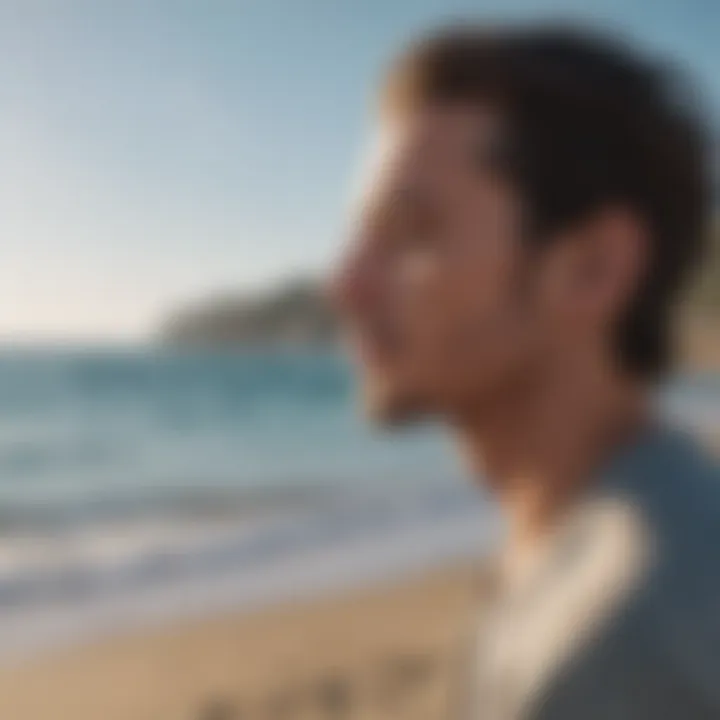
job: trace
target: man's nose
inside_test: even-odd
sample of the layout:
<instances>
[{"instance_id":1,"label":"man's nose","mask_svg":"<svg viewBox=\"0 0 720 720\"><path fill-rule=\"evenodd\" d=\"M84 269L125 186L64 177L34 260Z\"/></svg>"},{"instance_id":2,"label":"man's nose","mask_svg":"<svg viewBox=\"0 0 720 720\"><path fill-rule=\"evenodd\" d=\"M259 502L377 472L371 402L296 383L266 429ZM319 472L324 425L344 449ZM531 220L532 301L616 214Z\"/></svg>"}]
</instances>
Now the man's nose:
<instances>
[{"instance_id":1,"label":"man's nose","mask_svg":"<svg viewBox=\"0 0 720 720\"><path fill-rule=\"evenodd\" d=\"M373 266L373 260L361 250L356 249L347 253L333 272L326 286L327 293L333 306L340 312L353 313L367 308L373 301L377 285L377 273Z\"/></svg>"}]
</instances>

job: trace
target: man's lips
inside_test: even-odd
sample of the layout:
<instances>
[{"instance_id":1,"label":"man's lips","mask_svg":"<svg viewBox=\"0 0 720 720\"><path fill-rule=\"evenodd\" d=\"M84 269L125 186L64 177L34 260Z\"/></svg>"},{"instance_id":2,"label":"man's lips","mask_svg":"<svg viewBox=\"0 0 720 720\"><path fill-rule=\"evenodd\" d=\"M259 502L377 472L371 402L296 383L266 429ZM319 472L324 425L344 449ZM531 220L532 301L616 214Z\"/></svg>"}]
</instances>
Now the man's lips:
<instances>
[{"instance_id":1,"label":"man's lips","mask_svg":"<svg viewBox=\"0 0 720 720\"><path fill-rule=\"evenodd\" d=\"M381 333L374 331L371 333L366 332L360 333L354 333L350 335L349 342L351 353L361 364L373 367L387 363L396 352L397 348L397 343L390 337L389 333Z\"/></svg>"}]
</instances>

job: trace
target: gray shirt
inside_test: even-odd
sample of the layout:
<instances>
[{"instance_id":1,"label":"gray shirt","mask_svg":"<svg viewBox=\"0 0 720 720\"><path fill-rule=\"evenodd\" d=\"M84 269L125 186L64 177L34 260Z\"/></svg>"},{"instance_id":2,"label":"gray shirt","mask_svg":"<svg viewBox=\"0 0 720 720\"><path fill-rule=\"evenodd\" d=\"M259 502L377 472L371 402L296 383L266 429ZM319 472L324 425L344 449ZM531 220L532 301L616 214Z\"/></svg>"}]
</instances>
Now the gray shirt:
<instances>
[{"instance_id":1,"label":"gray shirt","mask_svg":"<svg viewBox=\"0 0 720 720\"><path fill-rule=\"evenodd\" d=\"M481 613L481 625L475 656L471 718L475 720L720 720L720 473L711 458L678 432L654 428L632 447L621 452L533 559L532 564Z\"/></svg>"}]
</instances>

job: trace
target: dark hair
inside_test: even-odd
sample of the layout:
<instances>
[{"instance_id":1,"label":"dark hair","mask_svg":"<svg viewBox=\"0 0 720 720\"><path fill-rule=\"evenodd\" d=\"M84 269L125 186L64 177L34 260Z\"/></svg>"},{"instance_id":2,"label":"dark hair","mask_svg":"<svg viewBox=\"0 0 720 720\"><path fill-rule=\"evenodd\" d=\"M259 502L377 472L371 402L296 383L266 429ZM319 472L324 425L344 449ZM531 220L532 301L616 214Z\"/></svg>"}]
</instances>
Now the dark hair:
<instances>
[{"instance_id":1,"label":"dark hair","mask_svg":"<svg viewBox=\"0 0 720 720\"><path fill-rule=\"evenodd\" d=\"M641 56L620 41L578 29L545 25L523 28L488 29L469 26L444 31L412 46L391 71L383 96L384 106L395 111L431 103L494 102L507 117L510 140L505 156L506 169L521 192L528 209L528 238L537 243L547 242L558 231L613 203L628 207L646 224L651 242L650 265L617 329L615 352L626 370L643 377L659 377L668 367L672 354L672 315L680 290L703 254L708 232L710 185L704 127L697 114L697 98L690 96L691 85L681 81L675 69Z\"/></svg>"}]
</instances>

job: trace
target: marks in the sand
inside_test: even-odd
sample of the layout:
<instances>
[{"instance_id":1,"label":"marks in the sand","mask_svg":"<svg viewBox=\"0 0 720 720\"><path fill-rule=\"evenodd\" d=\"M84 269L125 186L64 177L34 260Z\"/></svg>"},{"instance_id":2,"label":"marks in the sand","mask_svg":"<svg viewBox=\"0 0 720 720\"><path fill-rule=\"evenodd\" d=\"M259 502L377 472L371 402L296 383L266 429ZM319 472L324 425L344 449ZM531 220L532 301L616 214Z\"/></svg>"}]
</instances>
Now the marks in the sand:
<instances>
[{"instance_id":1,"label":"marks in the sand","mask_svg":"<svg viewBox=\"0 0 720 720\"><path fill-rule=\"evenodd\" d=\"M432 683L434 677L439 671L439 665L436 655L416 655L408 654L394 657L382 665L378 674L378 678L376 702L379 706L392 710L398 710L408 699L408 695L418 692Z\"/></svg>"},{"instance_id":2,"label":"marks in the sand","mask_svg":"<svg viewBox=\"0 0 720 720\"><path fill-rule=\"evenodd\" d=\"M447 680L443 671L448 665L437 653L423 652L408 652L379 657L363 666L344 669L334 668L304 681L278 687L259 697L235 698L215 697L208 699L198 711L193 720L351 720L355 718L397 718L401 717L428 718L442 717Z\"/></svg>"},{"instance_id":3,"label":"marks in the sand","mask_svg":"<svg viewBox=\"0 0 720 720\"><path fill-rule=\"evenodd\" d=\"M321 679L313 690L315 702L318 708L327 718L345 718L352 710L357 692L350 678L340 673L336 672Z\"/></svg>"},{"instance_id":4,"label":"marks in the sand","mask_svg":"<svg viewBox=\"0 0 720 720\"><path fill-rule=\"evenodd\" d=\"M216 700L211 700L201 710L199 716L199 720L240 720L243 716L238 707L232 701Z\"/></svg>"}]
</instances>

